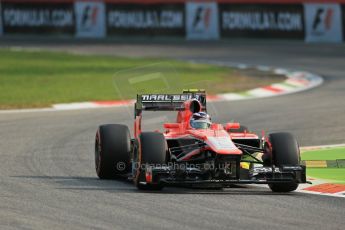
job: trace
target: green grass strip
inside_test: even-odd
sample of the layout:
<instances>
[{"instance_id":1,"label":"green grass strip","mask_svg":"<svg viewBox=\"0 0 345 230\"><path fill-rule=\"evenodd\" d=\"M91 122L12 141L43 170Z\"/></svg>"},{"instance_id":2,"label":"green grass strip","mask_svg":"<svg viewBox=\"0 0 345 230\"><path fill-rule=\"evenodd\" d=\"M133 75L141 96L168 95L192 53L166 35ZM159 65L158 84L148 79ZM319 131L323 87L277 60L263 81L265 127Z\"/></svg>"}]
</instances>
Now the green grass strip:
<instances>
[{"instance_id":1,"label":"green grass strip","mask_svg":"<svg viewBox=\"0 0 345 230\"><path fill-rule=\"evenodd\" d=\"M301 156L302 160L328 160L345 159L345 148L341 147L342 148L335 148L316 150L302 152Z\"/></svg>"},{"instance_id":2,"label":"green grass strip","mask_svg":"<svg viewBox=\"0 0 345 230\"><path fill-rule=\"evenodd\" d=\"M188 63L180 61L157 58L128 58L109 56L100 56L80 55L58 52L30 51L17 51L6 49L0 49L0 109L39 107L45 107L57 103L84 102L82 101L105 100L134 99L137 93L179 93L186 88L199 88L206 89L208 93L212 94L244 91L253 88L281 81L280 77L258 77L242 76L241 73L230 68L203 64Z\"/></svg>"},{"instance_id":3,"label":"green grass strip","mask_svg":"<svg viewBox=\"0 0 345 230\"><path fill-rule=\"evenodd\" d=\"M302 152L301 156L302 160L328 160L345 159L345 149L344 147L340 147L338 148L333 148L317 150L308 151ZM311 177L328 180L333 181L337 183L345 183L345 168L307 168L307 175Z\"/></svg>"},{"instance_id":4,"label":"green grass strip","mask_svg":"<svg viewBox=\"0 0 345 230\"><path fill-rule=\"evenodd\" d=\"M322 179L329 180L333 182L345 184L345 168L307 168L307 175L311 177L316 178Z\"/></svg>"}]
</instances>

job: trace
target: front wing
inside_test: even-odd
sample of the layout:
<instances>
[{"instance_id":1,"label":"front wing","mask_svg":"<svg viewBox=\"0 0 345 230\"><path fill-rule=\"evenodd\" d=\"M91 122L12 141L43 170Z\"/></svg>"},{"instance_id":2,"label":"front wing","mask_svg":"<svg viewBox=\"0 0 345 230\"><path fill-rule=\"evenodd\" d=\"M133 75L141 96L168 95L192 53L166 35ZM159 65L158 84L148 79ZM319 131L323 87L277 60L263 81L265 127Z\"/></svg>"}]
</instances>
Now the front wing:
<instances>
[{"instance_id":1,"label":"front wing","mask_svg":"<svg viewBox=\"0 0 345 230\"><path fill-rule=\"evenodd\" d=\"M204 179L200 179L197 177L185 177L181 178L176 176L176 172L170 167L154 167L148 166L145 171L146 171L146 181L139 183L146 184L151 183L153 184L162 183L166 185L210 185L220 185L226 187L236 184L264 184L287 183L293 182L294 183L311 183L306 180L306 167L302 165L296 165L298 166L265 167L255 168L250 171L248 177L243 180L239 174L236 177L223 179L213 178ZM194 168L186 168L186 175L194 175L198 173Z\"/></svg>"}]
</instances>

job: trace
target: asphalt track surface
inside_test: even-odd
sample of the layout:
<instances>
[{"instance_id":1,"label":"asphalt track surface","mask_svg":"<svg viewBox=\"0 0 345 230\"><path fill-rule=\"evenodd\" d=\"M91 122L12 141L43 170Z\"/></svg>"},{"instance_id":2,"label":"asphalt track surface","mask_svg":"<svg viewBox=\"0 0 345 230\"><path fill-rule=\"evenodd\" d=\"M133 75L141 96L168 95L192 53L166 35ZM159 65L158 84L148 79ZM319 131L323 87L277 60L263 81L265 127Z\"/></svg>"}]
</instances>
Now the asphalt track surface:
<instances>
[{"instance_id":1,"label":"asphalt track surface","mask_svg":"<svg viewBox=\"0 0 345 230\"><path fill-rule=\"evenodd\" d=\"M120 108L54 112L0 114L0 210L0 229L279 229L342 229L345 225L345 200L341 198L296 193L284 194L275 194L264 188L249 187L225 189L220 191L177 188L167 188L159 193L138 192L132 184L122 181L101 181L96 178L93 159L93 140L97 125L107 123L122 123L132 126L132 109ZM215 121L239 120L255 131L263 129L270 131L289 131L296 135L301 145L315 145L345 143L345 45L307 45L297 42L267 42L259 41L204 43L145 43L135 42L130 44L109 42L104 44L96 43L63 42L50 44L45 42L0 41L1 46L19 46L38 47L87 53L104 53L114 55L141 56L160 56L187 59L204 59L257 64L306 70L325 76L325 84L315 89L300 93L272 98L212 104L210 109ZM148 128L156 128L159 122L166 117L152 114Z\"/></svg>"}]
</instances>

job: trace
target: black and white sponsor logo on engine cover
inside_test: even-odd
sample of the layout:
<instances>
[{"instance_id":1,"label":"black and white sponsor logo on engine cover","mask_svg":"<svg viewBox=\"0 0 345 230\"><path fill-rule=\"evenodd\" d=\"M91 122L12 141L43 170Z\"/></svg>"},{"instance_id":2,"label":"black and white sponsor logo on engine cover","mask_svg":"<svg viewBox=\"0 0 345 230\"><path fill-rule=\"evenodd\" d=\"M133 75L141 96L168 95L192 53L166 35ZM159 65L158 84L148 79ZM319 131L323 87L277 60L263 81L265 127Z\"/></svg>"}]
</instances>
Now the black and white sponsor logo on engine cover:
<instances>
[{"instance_id":1,"label":"black and white sponsor logo on engine cover","mask_svg":"<svg viewBox=\"0 0 345 230\"><path fill-rule=\"evenodd\" d=\"M4 32L7 33L74 33L74 27L75 19L74 15L73 4L63 3L36 4L32 4L20 3L22 4L8 3L7 2L2 4L2 8L3 16L2 14Z\"/></svg>"},{"instance_id":2,"label":"black and white sponsor logo on engine cover","mask_svg":"<svg viewBox=\"0 0 345 230\"><path fill-rule=\"evenodd\" d=\"M170 5L164 4L155 4L151 5L143 4L134 4L128 5L118 4L107 4L107 23L108 33L114 35L128 35L132 34L143 35L171 35L180 36L184 35L184 22L185 20L183 4Z\"/></svg>"},{"instance_id":3,"label":"black and white sponsor logo on engine cover","mask_svg":"<svg viewBox=\"0 0 345 230\"><path fill-rule=\"evenodd\" d=\"M256 5L238 4L234 5L220 4L220 19L222 36L229 37L250 37L248 36L259 37L284 38L297 38L304 39L304 34L303 5L287 5L283 7L280 5L264 4L266 5Z\"/></svg>"},{"instance_id":4,"label":"black and white sponsor logo on engine cover","mask_svg":"<svg viewBox=\"0 0 345 230\"><path fill-rule=\"evenodd\" d=\"M187 94L144 94L146 95L141 95L142 101L143 102L183 102L194 98L198 100L200 99L200 95L196 94L197 95Z\"/></svg>"}]
</instances>

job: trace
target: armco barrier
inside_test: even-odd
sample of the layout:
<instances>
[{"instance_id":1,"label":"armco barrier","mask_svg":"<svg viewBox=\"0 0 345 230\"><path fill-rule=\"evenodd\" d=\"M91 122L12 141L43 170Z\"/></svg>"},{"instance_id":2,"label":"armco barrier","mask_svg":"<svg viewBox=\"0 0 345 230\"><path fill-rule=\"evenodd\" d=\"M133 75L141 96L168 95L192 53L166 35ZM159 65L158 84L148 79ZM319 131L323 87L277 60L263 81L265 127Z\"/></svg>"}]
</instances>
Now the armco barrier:
<instances>
[{"instance_id":1,"label":"armco barrier","mask_svg":"<svg viewBox=\"0 0 345 230\"><path fill-rule=\"evenodd\" d=\"M339 42L345 40L345 0L0 0L0 34L20 34L57 35L83 37L127 36L138 37L178 37L190 39L220 39L245 38L304 39L308 42Z\"/></svg>"}]
</instances>

